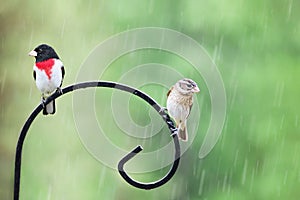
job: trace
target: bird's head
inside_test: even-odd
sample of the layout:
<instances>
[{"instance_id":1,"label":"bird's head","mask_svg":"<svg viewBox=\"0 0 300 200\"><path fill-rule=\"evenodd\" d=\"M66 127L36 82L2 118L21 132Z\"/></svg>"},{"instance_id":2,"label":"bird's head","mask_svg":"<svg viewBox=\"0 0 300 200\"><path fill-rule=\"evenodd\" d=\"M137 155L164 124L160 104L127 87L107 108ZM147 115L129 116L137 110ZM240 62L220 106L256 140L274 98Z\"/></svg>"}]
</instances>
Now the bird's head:
<instances>
[{"instance_id":1,"label":"bird's head","mask_svg":"<svg viewBox=\"0 0 300 200\"><path fill-rule=\"evenodd\" d=\"M179 80L176 84L175 86L179 92L185 95L193 95L191 94L196 93L200 92L200 90L197 85L193 80L186 78Z\"/></svg>"},{"instance_id":2,"label":"bird's head","mask_svg":"<svg viewBox=\"0 0 300 200\"><path fill-rule=\"evenodd\" d=\"M29 52L29 56L32 56L36 58L36 62L39 62L47 60L53 58L59 59L58 55L56 53L53 48L48 45L44 44L41 44L33 50Z\"/></svg>"}]
</instances>

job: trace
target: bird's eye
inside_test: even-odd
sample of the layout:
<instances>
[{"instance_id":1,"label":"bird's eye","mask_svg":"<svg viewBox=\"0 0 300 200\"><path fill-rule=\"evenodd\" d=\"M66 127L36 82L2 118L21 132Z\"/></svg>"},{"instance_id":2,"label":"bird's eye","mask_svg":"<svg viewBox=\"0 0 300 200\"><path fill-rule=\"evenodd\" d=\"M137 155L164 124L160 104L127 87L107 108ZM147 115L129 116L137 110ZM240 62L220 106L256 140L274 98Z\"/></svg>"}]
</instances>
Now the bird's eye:
<instances>
[{"instance_id":1,"label":"bird's eye","mask_svg":"<svg viewBox=\"0 0 300 200\"><path fill-rule=\"evenodd\" d=\"M188 84L186 85L188 88L192 88L192 84Z\"/></svg>"}]
</instances>

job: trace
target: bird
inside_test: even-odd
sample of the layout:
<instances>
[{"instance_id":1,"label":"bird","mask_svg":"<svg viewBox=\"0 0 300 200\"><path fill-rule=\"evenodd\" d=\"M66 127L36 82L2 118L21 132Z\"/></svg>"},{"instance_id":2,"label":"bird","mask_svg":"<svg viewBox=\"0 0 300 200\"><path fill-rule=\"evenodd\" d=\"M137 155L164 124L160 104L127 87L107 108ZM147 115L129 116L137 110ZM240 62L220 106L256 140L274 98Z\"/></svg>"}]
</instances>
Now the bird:
<instances>
[{"instance_id":1,"label":"bird","mask_svg":"<svg viewBox=\"0 0 300 200\"><path fill-rule=\"evenodd\" d=\"M33 67L33 77L35 81L37 87L42 94L42 98L43 112L44 115L53 114L56 112L55 104L55 100L53 100L46 105L45 106L46 98L49 97L54 91L57 92L62 93L61 87L64 79L65 72L64 65L55 51L52 47L46 44L41 44L29 52L29 56L35 57L35 63Z\"/></svg>"},{"instance_id":2,"label":"bird","mask_svg":"<svg viewBox=\"0 0 300 200\"><path fill-rule=\"evenodd\" d=\"M193 103L193 94L196 93L200 92L200 90L195 81L192 80L187 78L184 78L175 83L175 85L171 87L167 94L167 110L171 117L175 120L176 126L178 130L178 137L183 141L188 141L187 126L187 119L190 113Z\"/></svg>"}]
</instances>

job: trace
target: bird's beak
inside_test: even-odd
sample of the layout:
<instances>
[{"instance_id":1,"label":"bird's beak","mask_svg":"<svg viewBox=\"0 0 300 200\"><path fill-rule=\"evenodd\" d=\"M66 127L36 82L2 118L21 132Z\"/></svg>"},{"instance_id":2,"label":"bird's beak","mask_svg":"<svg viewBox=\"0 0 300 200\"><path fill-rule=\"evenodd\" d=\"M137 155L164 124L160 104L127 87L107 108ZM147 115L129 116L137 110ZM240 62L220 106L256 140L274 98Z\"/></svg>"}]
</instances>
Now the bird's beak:
<instances>
[{"instance_id":1,"label":"bird's beak","mask_svg":"<svg viewBox=\"0 0 300 200\"><path fill-rule=\"evenodd\" d=\"M199 90L198 86L195 87L191 90L195 93L196 93L200 92L200 88Z\"/></svg>"},{"instance_id":2,"label":"bird's beak","mask_svg":"<svg viewBox=\"0 0 300 200\"><path fill-rule=\"evenodd\" d=\"M31 56L36 57L37 56L37 52L33 50L31 51L30 51L28 55Z\"/></svg>"}]
</instances>

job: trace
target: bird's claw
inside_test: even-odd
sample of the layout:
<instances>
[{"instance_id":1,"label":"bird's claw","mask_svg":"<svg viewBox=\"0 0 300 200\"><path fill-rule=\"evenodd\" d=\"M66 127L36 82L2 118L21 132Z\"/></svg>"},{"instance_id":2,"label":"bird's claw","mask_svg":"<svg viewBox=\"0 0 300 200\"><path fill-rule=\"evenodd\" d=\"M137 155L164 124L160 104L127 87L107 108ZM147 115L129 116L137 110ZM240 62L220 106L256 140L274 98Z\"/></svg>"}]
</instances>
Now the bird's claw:
<instances>
[{"instance_id":1,"label":"bird's claw","mask_svg":"<svg viewBox=\"0 0 300 200\"><path fill-rule=\"evenodd\" d=\"M41 102L41 103L43 107L44 108L45 108L46 102L46 100L43 96Z\"/></svg>"},{"instance_id":2,"label":"bird's claw","mask_svg":"<svg viewBox=\"0 0 300 200\"><path fill-rule=\"evenodd\" d=\"M176 135L178 135L178 129L176 128L171 130L171 135L170 136L172 137Z\"/></svg>"},{"instance_id":3,"label":"bird's claw","mask_svg":"<svg viewBox=\"0 0 300 200\"><path fill-rule=\"evenodd\" d=\"M166 114L167 110L168 112L167 108L163 107L162 107L159 112L160 115L162 115Z\"/></svg>"},{"instance_id":4,"label":"bird's claw","mask_svg":"<svg viewBox=\"0 0 300 200\"><path fill-rule=\"evenodd\" d=\"M59 87L58 87L56 91L56 93L61 94L62 96L63 92L62 89Z\"/></svg>"},{"instance_id":5,"label":"bird's claw","mask_svg":"<svg viewBox=\"0 0 300 200\"><path fill-rule=\"evenodd\" d=\"M159 112L159 113L165 121L166 121L168 117L167 116L167 110L168 112L167 108L163 107L162 107Z\"/></svg>"},{"instance_id":6,"label":"bird's claw","mask_svg":"<svg viewBox=\"0 0 300 200\"><path fill-rule=\"evenodd\" d=\"M175 127L173 122L168 114L168 112L167 108L163 107L162 107L159 112L159 113L166 122L167 123L169 128L171 131L171 137L172 137L178 134L178 129Z\"/></svg>"}]
</instances>

